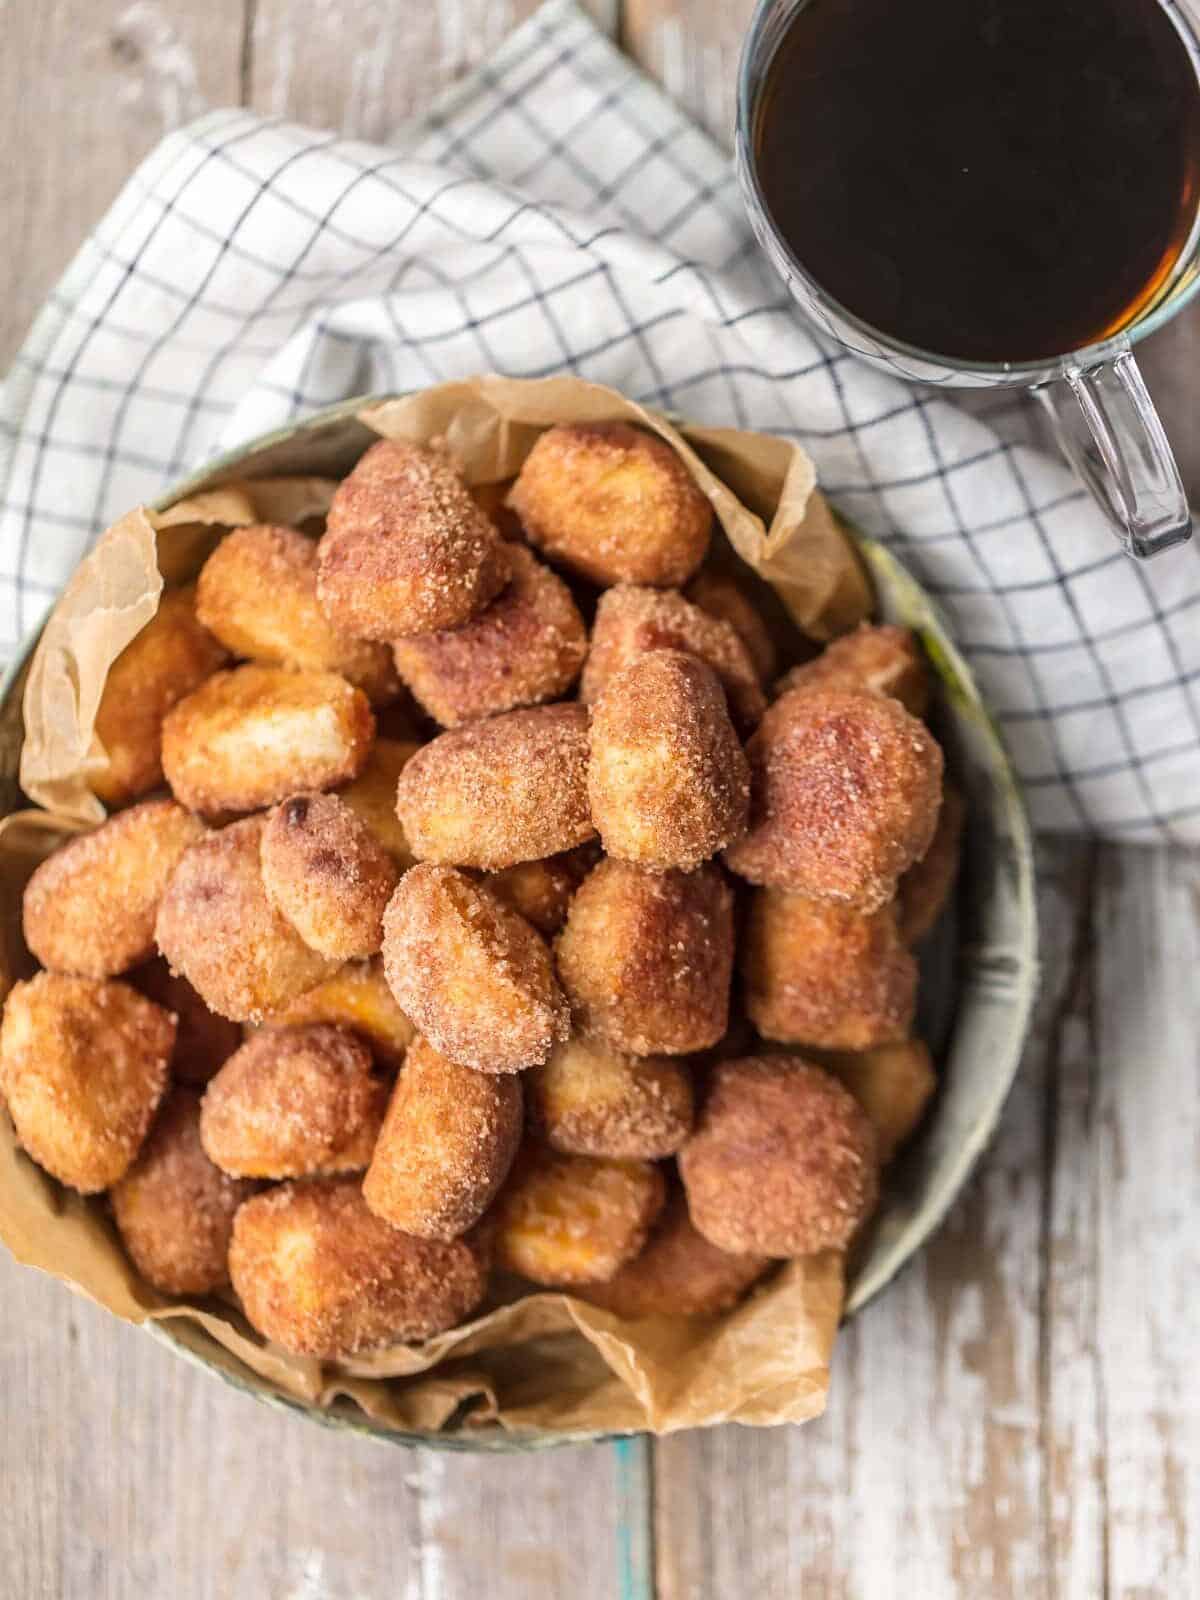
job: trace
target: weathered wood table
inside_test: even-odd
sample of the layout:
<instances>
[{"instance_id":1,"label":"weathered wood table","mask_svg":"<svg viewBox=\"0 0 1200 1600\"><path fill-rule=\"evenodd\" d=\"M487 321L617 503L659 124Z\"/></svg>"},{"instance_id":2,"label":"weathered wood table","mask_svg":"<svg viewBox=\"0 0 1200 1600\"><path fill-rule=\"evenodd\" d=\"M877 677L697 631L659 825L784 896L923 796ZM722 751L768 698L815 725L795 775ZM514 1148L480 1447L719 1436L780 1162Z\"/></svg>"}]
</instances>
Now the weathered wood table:
<instances>
[{"instance_id":1,"label":"weathered wood table","mask_svg":"<svg viewBox=\"0 0 1200 1600\"><path fill-rule=\"evenodd\" d=\"M1055 843L1042 849L1045 982L1034 1038L995 1145L933 1246L841 1336L828 1416L804 1430L735 1430L505 1459L402 1452L327 1434L252 1403L44 1279L0 1260L0 1595L17 1600L583 1600L607 1594L689 1600L746 1596L926 1600L1200 1596L1200 1109L1200 860L1185 853ZM0 207L6 239L0 363L7 363L41 298L133 166L160 134L213 104L237 102L382 141L439 87L483 58L533 4L529 0L0 0ZM735 62L751 0L592 1L600 20L719 138L731 127ZM1200 302L1148 347L1146 366L1200 501Z\"/></svg>"}]
</instances>

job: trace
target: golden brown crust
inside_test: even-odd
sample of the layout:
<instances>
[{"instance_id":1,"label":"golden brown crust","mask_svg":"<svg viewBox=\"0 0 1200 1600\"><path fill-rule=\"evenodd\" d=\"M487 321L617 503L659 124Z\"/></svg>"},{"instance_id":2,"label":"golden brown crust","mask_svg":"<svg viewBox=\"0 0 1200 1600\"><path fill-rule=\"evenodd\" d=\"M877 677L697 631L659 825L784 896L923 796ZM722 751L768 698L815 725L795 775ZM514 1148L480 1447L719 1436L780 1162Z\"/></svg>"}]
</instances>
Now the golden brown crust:
<instances>
[{"instance_id":1,"label":"golden brown crust","mask_svg":"<svg viewBox=\"0 0 1200 1600\"><path fill-rule=\"evenodd\" d=\"M754 895L741 953L746 1010L762 1037L788 1043L854 1051L905 1039L914 1015L918 974L916 962L900 937L892 904L868 914L776 890L760 890Z\"/></svg>"},{"instance_id":2,"label":"golden brown crust","mask_svg":"<svg viewBox=\"0 0 1200 1600\"><path fill-rule=\"evenodd\" d=\"M446 1240L458 1237L478 1222L506 1177L522 1136L522 1092L520 1079L513 1075L482 1074L452 1062L419 1036L410 1048L395 1087L363 1186L365 1202L378 1217L414 1236Z\"/></svg>"},{"instance_id":3,"label":"golden brown crust","mask_svg":"<svg viewBox=\"0 0 1200 1600\"><path fill-rule=\"evenodd\" d=\"M578 1286L578 1297L631 1321L653 1315L680 1316L714 1315L732 1308L772 1264L768 1256L749 1254L732 1254L711 1244L692 1225L683 1192L672 1193L641 1254L621 1267L609 1283Z\"/></svg>"},{"instance_id":4,"label":"golden brown crust","mask_svg":"<svg viewBox=\"0 0 1200 1600\"><path fill-rule=\"evenodd\" d=\"M589 743L588 793L591 815L607 854L655 870L690 870L717 853L746 830L749 804L749 767L727 713L725 697L714 673L704 662L678 651L660 650L644 654L611 680L593 709Z\"/></svg>"},{"instance_id":5,"label":"golden brown crust","mask_svg":"<svg viewBox=\"0 0 1200 1600\"><path fill-rule=\"evenodd\" d=\"M403 877L385 913L383 955L385 975L400 1007L436 1048L458 1064L486 1072L518 1071L545 1060L556 1041L567 1036L568 1012L546 945L531 926L487 890L453 869L421 863Z\"/></svg>"},{"instance_id":6,"label":"golden brown crust","mask_svg":"<svg viewBox=\"0 0 1200 1600\"><path fill-rule=\"evenodd\" d=\"M222 1173L206 1156L199 1138L200 1100L194 1091L177 1086L169 1093L134 1164L109 1193L113 1212L121 1238L136 1268L148 1282L165 1294L208 1294L228 1280L228 1252L235 1212L254 1187Z\"/></svg>"},{"instance_id":7,"label":"golden brown crust","mask_svg":"<svg viewBox=\"0 0 1200 1600\"><path fill-rule=\"evenodd\" d=\"M897 893L898 913L902 937L910 944L917 944L933 929L951 898L959 873L966 816L966 802L960 791L948 782L944 787L942 805L933 839L923 857L905 872L900 880Z\"/></svg>"},{"instance_id":8,"label":"golden brown crust","mask_svg":"<svg viewBox=\"0 0 1200 1600\"><path fill-rule=\"evenodd\" d=\"M201 621L234 655L293 668L336 673L362 689L373 703L386 703L400 687L387 644L350 638L335 631L317 603L317 542L290 528L260 523L235 529L222 540L201 570L197 586L197 615Z\"/></svg>"},{"instance_id":9,"label":"golden brown crust","mask_svg":"<svg viewBox=\"0 0 1200 1600\"><path fill-rule=\"evenodd\" d=\"M171 1074L174 1081L201 1086L208 1082L224 1062L241 1045L243 1036L240 1025L212 1012L185 978L172 972L164 959L157 957L129 974L128 981L143 995L177 1016L177 1028L175 1044L171 1060Z\"/></svg>"},{"instance_id":10,"label":"golden brown crust","mask_svg":"<svg viewBox=\"0 0 1200 1600\"><path fill-rule=\"evenodd\" d=\"M674 585L685 583L707 554L713 518L711 507L674 451L662 439L622 422L553 426L539 436L507 498L530 542L552 558L600 585L623 582Z\"/></svg>"},{"instance_id":11,"label":"golden brown crust","mask_svg":"<svg viewBox=\"0 0 1200 1600\"><path fill-rule=\"evenodd\" d=\"M676 1153L690 1133L694 1116L692 1079L686 1066L671 1058L623 1056L594 1041L573 1037L557 1047L545 1064L531 1070L526 1080L529 1123L548 1146L561 1152L619 1159L660 1160Z\"/></svg>"},{"instance_id":12,"label":"golden brown crust","mask_svg":"<svg viewBox=\"0 0 1200 1600\"><path fill-rule=\"evenodd\" d=\"M942 752L926 728L895 700L867 693L793 689L771 707L747 747L752 784L750 832L725 853L729 868L751 881L873 911L892 897L901 873L923 856L933 836L940 804L943 765Z\"/></svg>"},{"instance_id":13,"label":"golden brown crust","mask_svg":"<svg viewBox=\"0 0 1200 1600\"><path fill-rule=\"evenodd\" d=\"M719 1040L726 1029L734 941L732 892L716 865L708 864L691 873L653 873L623 862L602 860L577 891L556 947L558 971L580 1031L605 1041L618 1051L636 1055L685 1054L708 1048Z\"/></svg>"},{"instance_id":14,"label":"golden brown crust","mask_svg":"<svg viewBox=\"0 0 1200 1600\"><path fill-rule=\"evenodd\" d=\"M747 648L760 682L767 683L774 677L778 661L778 651L768 625L754 604L752 591L727 574L706 568L697 574L685 590L685 598L710 616L731 625Z\"/></svg>"},{"instance_id":15,"label":"golden brown crust","mask_svg":"<svg viewBox=\"0 0 1200 1600\"><path fill-rule=\"evenodd\" d=\"M637 1255L665 1201L665 1182L659 1169L646 1162L600 1160L585 1156L560 1154L530 1140L522 1149L489 1218L494 1222L496 1263L537 1283L564 1286L609 1280L624 1263Z\"/></svg>"},{"instance_id":16,"label":"golden brown crust","mask_svg":"<svg viewBox=\"0 0 1200 1600\"><path fill-rule=\"evenodd\" d=\"M774 1257L795 1257L848 1246L874 1207L878 1191L878 1162L874 1130L854 1098L834 1077L797 1056L753 1057L719 1063L713 1070L696 1131L680 1155L679 1164L693 1224L705 1238L722 1250Z\"/></svg>"},{"instance_id":17,"label":"golden brown crust","mask_svg":"<svg viewBox=\"0 0 1200 1600\"><path fill-rule=\"evenodd\" d=\"M494 894L533 925L544 936L550 937L564 925L572 895L599 858L598 845L587 844L545 859L523 862L487 875L485 882Z\"/></svg>"},{"instance_id":18,"label":"golden brown crust","mask_svg":"<svg viewBox=\"0 0 1200 1600\"><path fill-rule=\"evenodd\" d=\"M193 692L227 660L227 652L196 618L195 585L162 593L156 613L109 667L96 715L95 733L107 756L105 768L89 774L88 781L95 794L110 808L121 806L162 784L161 733L164 716L178 701Z\"/></svg>"},{"instance_id":19,"label":"golden brown crust","mask_svg":"<svg viewBox=\"0 0 1200 1600\"><path fill-rule=\"evenodd\" d=\"M853 631L831 642L816 659L791 668L775 686L779 696L794 688L870 692L895 698L915 717L923 717L928 709L930 690L929 672L917 638L909 629L890 624L878 625L862 623Z\"/></svg>"},{"instance_id":20,"label":"golden brown crust","mask_svg":"<svg viewBox=\"0 0 1200 1600\"><path fill-rule=\"evenodd\" d=\"M391 858L365 822L337 795L302 794L291 796L269 814L262 835L262 873L268 895L310 948L335 960L365 958L379 951L382 941L382 915L399 877Z\"/></svg>"},{"instance_id":21,"label":"golden brown crust","mask_svg":"<svg viewBox=\"0 0 1200 1600\"><path fill-rule=\"evenodd\" d=\"M262 881L260 847L264 818L253 816L209 835L190 848L179 863L160 904L156 927L157 944L173 970L185 976L211 1010L234 1021L259 1021L331 975L335 964L310 949L271 903Z\"/></svg>"},{"instance_id":22,"label":"golden brown crust","mask_svg":"<svg viewBox=\"0 0 1200 1600\"><path fill-rule=\"evenodd\" d=\"M148 959L154 953L154 927L159 903L168 881L185 850L206 833L202 822L171 800L151 800L117 814L91 832L74 837L42 862L28 881L23 900L23 929L26 945L42 965L52 970L99 978L117 975Z\"/></svg>"},{"instance_id":23,"label":"golden brown crust","mask_svg":"<svg viewBox=\"0 0 1200 1600\"><path fill-rule=\"evenodd\" d=\"M401 871L412 865L415 860L396 812L396 800L399 777L404 767L421 746L417 741L379 738L374 742L366 763L357 778L339 792L342 798L372 830Z\"/></svg>"},{"instance_id":24,"label":"golden brown crust","mask_svg":"<svg viewBox=\"0 0 1200 1600\"><path fill-rule=\"evenodd\" d=\"M0 1030L0 1084L19 1142L39 1165L61 1182L86 1194L108 1188L122 1177L138 1153L166 1087L175 1031L175 1017L122 983L40 972L31 980L15 984L8 997Z\"/></svg>"},{"instance_id":25,"label":"golden brown crust","mask_svg":"<svg viewBox=\"0 0 1200 1600\"><path fill-rule=\"evenodd\" d=\"M235 1177L278 1179L330 1175L363 1170L370 1160L386 1106L386 1087L372 1076L372 1060L367 1046L354 1034L326 1023L262 1030L254 1033L224 1065L205 1090L201 1120L201 1138L207 1155L219 1168Z\"/></svg>"},{"instance_id":26,"label":"golden brown crust","mask_svg":"<svg viewBox=\"0 0 1200 1600\"><path fill-rule=\"evenodd\" d=\"M858 1053L832 1052L821 1054L821 1062L834 1072L863 1108L875 1129L881 1163L886 1165L917 1128L938 1084L929 1049L921 1040L913 1039L899 1043L880 1046Z\"/></svg>"},{"instance_id":27,"label":"golden brown crust","mask_svg":"<svg viewBox=\"0 0 1200 1600\"><path fill-rule=\"evenodd\" d=\"M264 1020L264 1027L291 1026L313 1022L326 1022L350 1029L367 1043L380 1066L392 1071L400 1066L415 1035L412 1024L399 1007L384 977L381 958L376 957L369 961L346 963L332 975Z\"/></svg>"},{"instance_id":28,"label":"golden brown crust","mask_svg":"<svg viewBox=\"0 0 1200 1600\"><path fill-rule=\"evenodd\" d=\"M487 1269L480 1243L471 1236L448 1243L413 1238L375 1217L366 1206L358 1180L343 1178L286 1183L244 1202L236 1215L229 1261L231 1280L247 1317L260 1334L293 1353L332 1361L401 1341L420 1341L462 1322L479 1303L486 1291Z\"/></svg>"},{"instance_id":29,"label":"golden brown crust","mask_svg":"<svg viewBox=\"0 0 1200 1600\"><path fill-rule=\"evenodd\" d=\"M478 507L449 458L435 450L403 441L383 440L370 447L336 491L318 549L317 596L328 619L341 632L355 638L387 641L461 626L475 616L501 591L510 576L507 552L490 520Z\"/></svg>"},{"instance_id":30,"label":"golden brown crust","mask_svg":"<svg viewBox=\"0 0 1200 1600\"><path fill-rule=\"evenodd\" d=\"M421 860L493 870L556 854L582 844L594 835L587 801L588 717L582 705L562 704L515 711L443 733L414 755L399 778L396 808L413 851Z\"/></svg>"},{"instance_id":31,"label":"golden brown crust","mask_svg":"<svg viewBox=\"0 0 1200 1600\"><path fill-rule=\"evenodd\" d=\"M602 594L597 608L590 651L580 683L580 700L590 704L598 700L609 682L647 651L676 649L697 657L712 669L724 688L734 722L745 734L757 725L766 707L766 699L747 646L732 625L709 614L675 591L623 585Z\"/></svg>"},{"instance_id":32,"label":"golden brown crust","mask_svg":"<svg viewBox=\"0 0 1200 1600\"><path fill-rule=\"evenodd\" d=\"M324 790L348 782L364 768L374 735L374 720L364 693L337 675L250 664L217 674L173 708L163 723L163 766L174 796L190 809L213 815L252 811L278 802L298 789Z\"/></svg>"},{"instance_id":33,"label":"golden brown crust","mask_svg":"<svg viewBox=\"0 0 1200 1600\"><path fill-rule=\"evenodd\" d=\"M459 628L394 641L395 662L405 683L424 708L444 727L555 699L565 694L579 673L588 651L587 629L566 584L522 545L506 546L513 575L505 588L480 614Z\"/></svg>"}]
</instances>

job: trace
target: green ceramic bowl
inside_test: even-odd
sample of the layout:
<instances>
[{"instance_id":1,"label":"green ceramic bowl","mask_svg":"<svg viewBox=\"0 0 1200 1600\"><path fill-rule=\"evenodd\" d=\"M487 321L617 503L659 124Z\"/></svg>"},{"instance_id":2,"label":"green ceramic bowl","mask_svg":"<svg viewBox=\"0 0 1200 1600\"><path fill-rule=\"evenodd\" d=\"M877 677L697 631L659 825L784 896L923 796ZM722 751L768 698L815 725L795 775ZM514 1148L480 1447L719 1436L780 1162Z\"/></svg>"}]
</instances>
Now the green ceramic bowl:
<instances>
[{"instance_id":1,"label":"green ceramic bowl","mask_svg":"<svg viewBox=\"0 0 1200 1600\"><path fill-rule=\"evenodd\" d=\"M917 630L942 685L935 722L950 768L969 799L966 851L956 909L923 957L921 1032L935 1045L942 1085L922 1133L889 1173L876 1223L852 1269L846 1310L851 1315L878 1294L937 1228L991 1137L1021 1057L1037 981L1037 939L1032 841L1021 794L998 733L934 603L883 545L860 537L856 542L874 579L881 615ZM543 1448L603 1437L597 1434L549 1431L509 1434L494 1427L431 1435L397 1432L372 1422L348 1402L323 1412L287 1398L246 1368L194 1324L175 1321L143 1324L148 1332L191 1360L265 1402L301 1412L315 1422L396 1443L452 1450L503 1450ZM367 399L358 398L223 456L164 495L155 508L163 511L184 497L239 479L291 474L344 475L376 436L356 418ZM37 634L33 635L0 684L0 816L22 804L16 776L23 728L20 699Z\"/></svg>"}]
</instances>

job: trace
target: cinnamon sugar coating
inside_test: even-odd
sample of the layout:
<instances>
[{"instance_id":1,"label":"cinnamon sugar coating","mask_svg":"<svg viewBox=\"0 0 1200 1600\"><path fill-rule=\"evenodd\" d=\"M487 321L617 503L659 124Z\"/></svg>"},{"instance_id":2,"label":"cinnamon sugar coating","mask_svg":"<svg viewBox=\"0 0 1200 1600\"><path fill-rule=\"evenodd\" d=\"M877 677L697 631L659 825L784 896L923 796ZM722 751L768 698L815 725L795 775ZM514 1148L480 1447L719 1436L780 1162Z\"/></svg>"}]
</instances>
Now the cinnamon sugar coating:
<instances>
[{"instance_id":1,"label":"cinnamon sugar coating","mask_svg":"<svg viewBox=\"0 0 1200 1600\"><path fill-rule=\"evenodd\" d=\"M599 858L599 846L591 843L547 858L518 863L487 875L486 882L491 891L528 921L544 936L551 936L564 925L572 895Z\"/></svg>"},{"instance_id":2,"label":"cinnamon sugar coating","mask_svg":"<svg viewBox=\"0 0 1200 1600\"><path fill-rule=\"evenodd\" d=\"M897 895L898 913L902 937L910 944L916 944L933 929L951 899L960 869L967 804L960 790L948 782L944 787L942 805L933 839L923 857L907 870L900 880Z\"/></svg>"},{"instance_id":3,"label":"cinnamon sugar coating","mask_svg":"<svg viewBox=\"0 0 1200 1600\"><path fill-rule=\"evenodd\" d=\"M854 630L831 642L816 659L791 668L775 686L779 696L794 688L872 692L897 699L914 717L923 717L928 709L930 685L928 668L916 636L909 629L891 624L877 625L862 623Z\"/></svg>"},{"instance_id":4,"label":"cinnamon sugar coating","mask_svg":"<svg viewBox=\"0 0 1200 1600\"><path fill-rule=\"evenodd\" d=\"M291 796L268 815L261 842L263 881L270 899L311 948L328 957L340 960L368 957L378 951L382 942L382 915L399 877L391 858L365 822L337 795L302 794Z\"/></svg>"},{"instance_id":5,"label":"cinnamon sugar coating","mask_svg":"<svg viewBox=\"0 0 1200 1600\"><path fill-rule=\"evenodd\" d=\"M396 811L398 781L403 768L420 747L419 742L378 737L372 746L366 762L358 776L338 792L347 805L368 825L401 871L413 864L414 858Z\"/></svg>"},{"instance_id":6,"label":"cinnamon sugar coating","mask_svg":"<svg viewBox=\"0 0 1200 1600\"><path fill-rule=\"evenodd\" d=\"M164 958L157 957L129 974L128 981L142 994L176 1016L177 1030L171 1061L172 1080L200 1087L208 1082L228 1057L241 1045L243 1036L240 1025L210 1011L193 987L182 975L173 974Z\"/></svg>"},{"instance_id":7,"label":"cinnamon sugar coating","mask_svg":"<svg viewBox=\"0 0 1200 1600\"><path fill-rule=\"evenodd\" d=\"M514 711L443 733L411 757L399 778L396 808L412 850L420 860L494 870L556 854L588 841L594 834L587 800L588 722L586 709L574 703Z\"/></svg>"},{"instance_id":8,"label":"cinnamon sugar coating","mask_svg":"<svg viewBox=\"0 0 1200 1600\"><path fill-rule=\"evenodd\" d=\"M566 1036L569 1013L546 945L532 927L485 888L454 869L422 863L403 876L384 917L384 973L400 1007L435 1048L459 1064L487 1072L518 1072L546 1059L556 1041Z\"/></svg>"},{"instance_id":9,"label":"cinnamon sugar coating","mask_svg":"<svg viewBox=\"0 0 1200 1600\"><path fill-rule=\"evenodd\" d=\"M877 1047L860 1052L832 1052L821 1055L821 1062L834 1072L862 1107L875 1129L881 1164L887 1164L918 1127L938 1084L929 1048L917 1038Z\"/></svg>"},{"instance_id":10,"label":"cinnamon sugar coating","mask_svg":"<svg viewBox=\"0 0 1200 1600\"><path fill-rule=\"evenodd\" d=\"M688 1067L676 1060L663 1057L621 1055L594 1041L573 1037L556 1048L546 1063L531 1070L525 1081L530 1125L553 1150L608 1158L660 1160L675 1153L689 1135L694 1117L693 1087Z\"/></svg>"},{"instance_id":11,"label":"cinnamon sugar coating","mask_svg":"<svg viewBox=\"0 0 1200 1600\"><path fill-rule=\"evenodd\" d=\"M492 523L477 505L450 459L438 451L405 441L383 440L370 447L335 493L318 548L317 596L326 616L335 628L349 637L385 641L459 627L479 613L502 589L510 576L508 554Z\"/></svg>"},{"instance_id":12,"label":"cinnamon sugar coating","mask_svg":"<svg viewBox=\"0 0 1200 1600\"><path fill-rule=\"evenodd\" d=\"M879 1176L875 1136L868 1118L851 1094L830 1074L796 1056L751 1057L719 1063L714 1069L696 1131L678 1157L692 1223L708 1241L724 1251L794 1258L827 1249L845 1249L876 1206Z\"/></svg>"},{"instance_id":13,"label":"cinnamon sugar coating","mask_svg":"<svg viewBox=\"0 0 1200 1600\"><path fill-rule=\"evenodd\" d=\"M380 957L366 961L347 962L327 978L264 1019L264 1027L292 1026L304 1023L327 1022L352 1031L368 1045L380 1067L392 1072L399 1067L416 1033L411 1023L400 1009L384 976Z\"/></svg>"},{"instance_id":14,"label":"cinnamon sugar coating","mask_svg":"<svg viewBox=\"0 0 1200 1600\"><path fill-rule=\"evenodd\" d=\"M706 568L695 576L685 590L685 598L710 616L731 625L746 646L761 683L769 683L777 670L778 652L769 627L754 603L751 590L726 573Z\"/></svg>"},{"instance_id":15,"label":"cinnamon sugar coating","mask_svg":"<svg viewBox=\"0 0 1200 1600\"><path fill-rule=\"evenodd\" d=\"M869 913L776 890L755 892L740 954L747 1012L761 1036L782 1042L852 1051L901 1040L907 1036L914 1015L918 974L916 962L900 935L892 904Z\"/></svg>"},{"instance_id":16,"label":"cinnamon sugar coating","mask_svg":"<svg viewBox=\"0 0 1200 1600\"><path fill-rule=\"evenodd\" d=\"M724 854L728 867L753 882L871 910L891 899L900 875L925 854L935 831L941 799L943 760L941 750L926 728L894 700L867 692L791 689L769 709L746 750L751 769L750 831Z\"/></svg>"},{"instance_id":17,"label":"cinnamon sugar coating","mask_svg":"<svg viewBox=\"0 0 1200 1600\"><path fill-rule=\"evenodd\" d=\"M154 953L154 927L158 906L167 883L185 850L205 834L204 825L172 800L148 800L116 814L93 831L73 837L42 862L29 879L23 898L22 915L24 939L31 952L48 969L99 978L117 975L148 959Z\"/></svg>"}]
</instances>

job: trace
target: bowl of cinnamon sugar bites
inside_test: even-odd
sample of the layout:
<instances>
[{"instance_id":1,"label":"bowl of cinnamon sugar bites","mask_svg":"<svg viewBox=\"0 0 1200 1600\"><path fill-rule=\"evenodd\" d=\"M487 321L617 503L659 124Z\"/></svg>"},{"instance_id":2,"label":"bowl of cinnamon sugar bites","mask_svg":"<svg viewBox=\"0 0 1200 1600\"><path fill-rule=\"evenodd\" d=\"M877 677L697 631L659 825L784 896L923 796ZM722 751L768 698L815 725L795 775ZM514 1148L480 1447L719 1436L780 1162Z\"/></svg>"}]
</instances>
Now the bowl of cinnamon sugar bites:
<instances>
[{"instance_id":1,"label":"bowl of cinnamon sugar bites","mask_svg":"<svg viewBox=\"0 0 1200 1600\"><path fill-rule=\"evenodd\" d=\"M728 1329L803 1281L802 1332L865 1302L930 1233L992 1130L1025 1033L1035 966L1030 844L1018 794L986 712L931 603L883 548L829 525L874 612L810 638L788 614L787 591L737 557L720 472L736 449L633 420L525 422L499 447L459 429L379 438L363 401L244 449L144 513L151 567L182 518L190 552L101 670L69 783L26 785L44 804L7 822L0 871L21 926L0 1031L0 1093L12 1133L0 1185L20 1186L25 1224L14 1249L256 1391L400 1440L552 1442L605 1431L605 1400L554 1427L556 1371L581 1392L587 1360L544 1361L547 1339L646 1353L674 1337L678 1372L701 1374L696 1330ZM28 744L54 745L53 648L69 656L88 635L69 618L9 683L2 713L6 780ZM722 1418L712 1362L744 1359L709 1343L691 1422ZM68 1227L91 1278L56 1259L55 1229ZM771 536L769 505L739 511Z\"/></svg>"}]
</instances>

